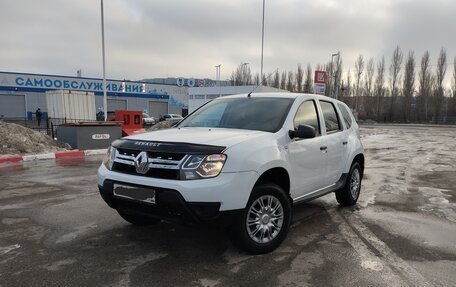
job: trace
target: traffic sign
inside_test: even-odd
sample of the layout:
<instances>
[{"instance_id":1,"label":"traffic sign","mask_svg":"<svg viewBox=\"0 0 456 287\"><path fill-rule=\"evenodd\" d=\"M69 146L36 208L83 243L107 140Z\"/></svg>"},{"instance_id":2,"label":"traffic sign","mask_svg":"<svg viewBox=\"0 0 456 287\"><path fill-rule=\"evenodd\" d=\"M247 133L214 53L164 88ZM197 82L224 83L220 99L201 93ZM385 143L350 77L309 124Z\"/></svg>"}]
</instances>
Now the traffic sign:
<instances>
[{"instance_id":1,"label":"traffic sign","mask_svg":"<svg viewBox=\"0 0 456 287\"><path fill-rule=\"evenodd\" d=\"M315 83L314 86L314 90L315 94L325 95L326 84L325 86L325 84Z\"/></svg>"},{"instance_id":2,"label":"traffic sign","mask_svg":"<svg viewBox=\"0 0 456 287\"><path fill-rule=\"evenodd\" d=\"M317 84L317 83L321 84L325 84L327 79L327 75L326 71L320 71L316 70L314 74L314 83Z\"/></svg>"}]
</instances>

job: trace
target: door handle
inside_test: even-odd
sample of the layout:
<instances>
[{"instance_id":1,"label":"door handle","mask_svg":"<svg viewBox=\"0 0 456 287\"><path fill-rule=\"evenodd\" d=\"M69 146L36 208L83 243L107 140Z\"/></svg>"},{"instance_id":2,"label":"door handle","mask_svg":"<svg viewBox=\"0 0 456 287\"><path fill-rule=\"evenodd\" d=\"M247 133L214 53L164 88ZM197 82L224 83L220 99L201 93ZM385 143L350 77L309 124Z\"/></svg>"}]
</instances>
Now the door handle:
<instances>
[{"instance_id":1,"label":"door handle","mask_svg":"<svg viewBox=\"0 0 456 287\"><path fill-rule=\"evenodd\" d=\"M320 149L322 151L327 150L327 146L321 146Z\"/></svg>"},{"instance_id":2,"label":"door handle","mask_svg":"<svg viewBox=\"0 0 456 287\"><path fill-rule=\"evenodd\" d=\"M346 145L348 144L348 141L342 141L344 142L341 144Z\"/></svg>"}]
</instances>

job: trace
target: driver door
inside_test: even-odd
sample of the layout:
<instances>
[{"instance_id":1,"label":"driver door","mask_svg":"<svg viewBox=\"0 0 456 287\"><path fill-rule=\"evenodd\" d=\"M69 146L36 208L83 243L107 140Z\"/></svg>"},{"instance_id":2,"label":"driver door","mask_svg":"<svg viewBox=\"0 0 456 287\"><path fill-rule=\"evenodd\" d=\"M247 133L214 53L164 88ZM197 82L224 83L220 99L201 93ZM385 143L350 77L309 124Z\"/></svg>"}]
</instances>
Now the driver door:
<instances>
[{"instance_id":1,"label":"driver door","mask_svg":"<svg viewBox=\"0 0 456 287\"><path fill-rule=\"evenodd\" d=\"M309 100L301 103L294 118L294 126L295 130L299 125L309 125L315 128L316 134L315 138L302 139L296 138L291 140L288 149L291 174L291 195L293 199L302 197L324 187L325 179L327 171L326 166L327 154L324 148L324 140L321 135L321 130L317 107L315 100Z\"/></svg>"}]
</instances>

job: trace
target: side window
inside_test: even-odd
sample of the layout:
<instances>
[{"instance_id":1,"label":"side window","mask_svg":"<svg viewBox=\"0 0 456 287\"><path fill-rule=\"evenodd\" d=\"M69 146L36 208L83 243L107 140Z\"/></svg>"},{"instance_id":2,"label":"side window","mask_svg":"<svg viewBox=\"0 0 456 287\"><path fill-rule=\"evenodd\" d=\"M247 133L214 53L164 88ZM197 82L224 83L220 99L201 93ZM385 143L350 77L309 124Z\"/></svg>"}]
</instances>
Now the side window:
<instances>
[{"instance_id":1,"label":"side window","mask_svg":"<svg viewBox=\"0 0 456 287\"><path fill-rule=\"evenodd\" d=\"M298 109L294 118L294 126L295 130L299 125L309 125L315 128L316 132L316 136L320 135L321 133L319 125L318 116L316 109L316 106L314 101L310 100L311 101L306 101L301 104Z\"/></svg>"},{"instance_id":2,"label":"side window","mask_svg":"<svg viewBox=\"0 0 456 287\"><path fill-rule=\"evenodd\" d=\"M338 131L342 129L342 127L340 123L334 106L331 102L321 101L320 102L320 103L322 110L327 133L330 133Z\"/></svg>"},{"instance_id":3,"label":"side window","mask_svg":"<svg viewBox=\"0 0 456 287\"><path fill-rule=\"evenodd\" d=\"M348 110L347 111L347 107L341 104L338 104L338 107L341 112L343 118L345 122L347 129L349 129L351 127L352 123L352 119Z\"/></svg>"}]
</instances>

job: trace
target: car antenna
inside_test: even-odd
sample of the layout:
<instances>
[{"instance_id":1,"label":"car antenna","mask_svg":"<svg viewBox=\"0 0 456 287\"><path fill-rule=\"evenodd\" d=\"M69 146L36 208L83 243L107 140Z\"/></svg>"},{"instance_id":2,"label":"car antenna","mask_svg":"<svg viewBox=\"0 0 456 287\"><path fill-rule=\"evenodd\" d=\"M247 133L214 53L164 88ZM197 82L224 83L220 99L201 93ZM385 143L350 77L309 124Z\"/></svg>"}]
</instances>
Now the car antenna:
<instances>
[{"instance_id":1,"label":"car antenna","mask_svg":"<svg viewBox=\"0 0 456 287\"><path fill-rule=\"evenodd\" d=\"M247 97L250 98L252 93L262 84L262 79L259 84L256 86L255 87L253 90L248 93ZM275 69L275 70L268 75L265 79L266 80L268 80L272 75L273 74L277 71L278 71L278 68Z\"/></svg>"}]
</instances>

